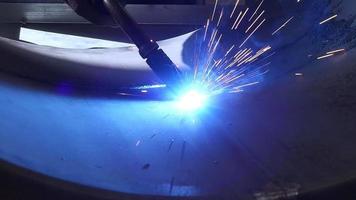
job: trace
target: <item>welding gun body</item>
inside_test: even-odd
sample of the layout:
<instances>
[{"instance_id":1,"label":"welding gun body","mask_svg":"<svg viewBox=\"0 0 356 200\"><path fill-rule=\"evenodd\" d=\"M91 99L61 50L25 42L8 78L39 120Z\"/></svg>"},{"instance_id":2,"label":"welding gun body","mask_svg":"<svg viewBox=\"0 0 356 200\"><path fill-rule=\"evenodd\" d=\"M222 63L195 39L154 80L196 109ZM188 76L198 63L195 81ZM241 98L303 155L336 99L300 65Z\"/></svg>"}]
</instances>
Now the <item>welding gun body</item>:
<instances>
[{"instance_id":1,"label":"welding gun body","mask_svg":"<svg viewBox=\"0 0 356 200\"><path fill-rule=\"evenodd\" d=\"M158 44L147 35L144 32L127 12L121 4L115 0L93 0L89 1L75 0L67 0L68 4L80 15L95 23L105 25L119 25L137 47L142 58L146 60L147 63L156 75L169 87L178 87L181 82L181 73L178 68L165 53L162 49L160 49Z\"/></svg>"}]
</instances>

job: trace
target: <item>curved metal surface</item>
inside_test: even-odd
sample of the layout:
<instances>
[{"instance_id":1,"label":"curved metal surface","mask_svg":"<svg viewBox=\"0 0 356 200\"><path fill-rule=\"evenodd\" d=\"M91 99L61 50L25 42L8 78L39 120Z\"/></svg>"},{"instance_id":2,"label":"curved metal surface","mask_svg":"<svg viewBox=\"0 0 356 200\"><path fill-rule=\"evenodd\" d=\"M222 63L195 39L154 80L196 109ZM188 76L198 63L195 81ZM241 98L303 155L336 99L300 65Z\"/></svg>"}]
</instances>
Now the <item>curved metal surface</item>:
<instances>
[{"instance_id":1,"label":"curved metal surface","mask_svg":"<svg viewBox=\"0 0 356 200\"><path fill-rule=\"evenodd\" d=\"M351 179L356 177L355 125L356 113L356 75L354 42L350 43L346 53L326 60L317 60L308 56L309 51L316 54L325 49L314 36L306 23L303 27L287 32L289 44L278 49L278 56L273 59L273 67L264 84L239 95L225 95L215 100L209 109L197 115L186 115L177 111L172 102L101 96L87 96L61 84L53 86L3 73L0 77L0 158L21 167L63 180L114 192L140 195L177 196L202 196L217 195L219 199L262 198L277 194L286 195L287 190L292 195L311 191ZM77 65L68 65L77 59L76 52L57 54L62 59L53 59L53 54L36 46L10 42L2 39L2 45L6 47L0 55L27 55L0 65L9 71L12 63L20 73L30 67L53 65L57 76L61 77ZM116 61L103 60L104 55L82 56L79 62L93 67L103 62L110 66ZM116 84L130 85L145 83L143 77L132 79L124 76ZM94 77L102 74L100 70L84 74L89 80L104 81ZM81 76L88 69L84 67L74 71ZM107 69L110 81L114 79L113 69ZM134 65L140 72L145 72L143 65ZM88 50L87 52L109 52L112 50ZM339 35L349 38L353 32L347 32ZM346 21L340 20L335 24L344 27ZM125 60L127 51L122 51L119 56ZM34 48L31 52L22 46ZM294 76L297 71L304 76ZM174 51L180 55L185 51ZM332 45L346 44L339 42ZM41 75L51 74L47 71ZM122 66L118 70L125 71ZM37 73L43 69L39 67Z\"/></svg>"},{"instance_id":2,"label":"curved metal surface","mask_svg":"<svg viewBox=\"0 0 356 200\"><path fill-rule=\"evenodd\" d=\"M98 49L89 49L81 50L57 48L37 45L25 43L4 38L0 38L0 58L2 61L0 70L10 72L27 77L44 81L55 83L64 83L76 85L95 86L93 87L102 86L113 88L127 87L150 84L159 83L159 79L155 76L143 59L140 58L137 48L132 45L124 48ZM182 54L184 43L194 32L177 37L159 42L161 46L178 66L183 71L190 70L183 60Z\"/></svg>"},{"instance_id":3,"label":"curved metal surface","mask_svg":"<svg viewBox=\"0 0 356 200\"><path fill-rule=\"evenodd\" d=\"M338 69L326 63L310 68L307 72L311 78L297 79L291 75L257 93L227 98L218 103L224 106L211 110L211 115L207 114L194 120L180 115L170 106L170 102L125 100L101 98L87 98L79 96L64 96L57 93L13 86L14 81L20 85L31 85L35 88L39 86L20 79L1 75L1 113L6 113L1 121L0 141L1 151L1 158L21 166L62 179L116 191L141 194L178 195L204 195L212 193L232 193L236 195L248 194L252 191L257 191L270 183L281 181L302 186L306 190L340 181L355 176L354 169L347 166L355 166L353 144L355 140L353 132L355 108L352 104L343 111L343 105L331 106L333 101L338 101L340 97L328 89L350 74L354 74L354 56L339 62ZM344 95L354 95L353 90L347 90ZM351 81L347 87L354 87L355 82Z\"/></svg>"}]
</instances>

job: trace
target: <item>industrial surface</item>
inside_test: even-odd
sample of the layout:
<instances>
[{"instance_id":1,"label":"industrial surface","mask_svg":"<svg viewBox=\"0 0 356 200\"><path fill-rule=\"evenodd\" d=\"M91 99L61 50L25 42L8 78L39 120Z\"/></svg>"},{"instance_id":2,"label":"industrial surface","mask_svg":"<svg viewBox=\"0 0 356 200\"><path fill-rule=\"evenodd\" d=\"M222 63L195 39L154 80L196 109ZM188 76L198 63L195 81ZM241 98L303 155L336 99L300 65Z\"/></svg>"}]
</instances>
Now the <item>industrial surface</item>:
<instances>
[{"instance_id":1,"label":"industrial surface","mask_svg":"<svg viewBox=\"0 0 356 200\"><path fill-rule=\"evenodd\" d=\"M0 27L0 168L5 171L4 180L18 179L35 188L39 183L79 199L76 195L85 195L85 199L95 198L106 199L258 199L282 199L303 197L353 181L356 177L356 134L356 27L355 22L356 6L353 0L322 0L318 3L307 1L264 1L267 22L265 32L252 37L251 49L267 42L271 47L271 57L267 56L268 73L259 73L257 81L234 87L234 92L228 92L212 97L203 110L189 112L183 111L177 106L175 100L156 98L157 89L141 88L132 95L121 88L159 84L159 80L139 56L138 51L119 30L92 25L76 15L61 1L21 1L17 3L0 1L0 10L15 7L28 14L31 10L38 13L25 20L20 14L0 15ZM206 19L210 17L212 12L219 10L215 1L185 1L172 5L152 1L152 5L143 5L139 2L128 2L127 9L146 32L156 39L162 48L184 73L190 73L193 63L195 39L206 27ZM45 31L92 37L119 42L120 47L72 49L34 44L29 41L19 41L20 27ZM247 1L241 1L236 10L244 12L247 6L255 10L261 1ZM222 1L220 6L233 10L236 1ZM353 191L340 189L344 199L352 199ZM160 10L155 17L141 17L149 12L148 8ZM49 8L58 8L55 14L49 15ZM48 9L30 8L35 3ZM178 13L186 15L178 19L174 16ZM172 17L168 17L167 10L171 9ZM338 17L323 21L334 14ZM63 12L68 12L63 23ZM54 191L46 194L59 194ZM63 194L63 199L70 198Z\"/></svg>"}]
</instances>

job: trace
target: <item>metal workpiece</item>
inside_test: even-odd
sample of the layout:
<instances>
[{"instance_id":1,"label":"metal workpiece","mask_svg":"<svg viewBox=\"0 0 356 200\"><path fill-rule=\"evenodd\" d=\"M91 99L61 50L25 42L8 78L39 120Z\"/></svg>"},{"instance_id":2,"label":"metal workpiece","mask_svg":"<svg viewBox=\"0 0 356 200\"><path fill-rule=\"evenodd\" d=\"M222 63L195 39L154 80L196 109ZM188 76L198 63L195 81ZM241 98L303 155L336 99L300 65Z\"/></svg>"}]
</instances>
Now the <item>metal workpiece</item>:
<instances>
[{"instance_id":1,"label":"metal workpiece","mask_svg":"<svg viewBox=\"0 0 356 200\"><path fill-rule=\"evenodd\" d=\"M121 26L136 45L118 39L119 29L94 25L64 24L62 31L55 31L61 24L40 24L44 28L22 33L26 40L0 37L0 155L0 200L27 199L75 200L118 199L147 200L238 200L286 199L313 200L355 199L356 177L356 64L356 1L348 0L289 1L263 0L243 1L249 6L239 6L240 0L234 1L236 6L225 6L226 0L209 0L214 9L205 20L206 26L191 30L190 23L186 23L187 16L207 16L192 7L178 14L175 9L165 8L164 13L156 12L154 8L146 5L134 12L128 6L123 9L121 0L77 0L73 2L88 4L90 9L74 6L85 13L100 18ZM106 36L117 46L92 42L86 40ZM163 30L161 22L168 20L179 23L165 25ZM20 181L16 176L16 172L29 180ZM57 11L42 11L58 17ZM140 24L154 19L158 24ZM188 31L176 37L180 28ZM4 12L3 21L12 19ZM164 2L149 0L141 1L141 3ZM68 197L68 190L73 191L75 197ZM36 28L27 24L23 30ZM174 98L165 98L176 91ZM9 12L16 13L15 5ZM165 35L163 41L156 35ZM183 79L182 89L177 85ZM62 47L54 46L61 41ZM111 35L104 32L114 30ZM70 36L81 36L74 40ZM40 13L36 7L33 13ZM57 37L58 32L65 36ZM1 29L9 27L6 23Z\"/></svg>"}]
</instances>

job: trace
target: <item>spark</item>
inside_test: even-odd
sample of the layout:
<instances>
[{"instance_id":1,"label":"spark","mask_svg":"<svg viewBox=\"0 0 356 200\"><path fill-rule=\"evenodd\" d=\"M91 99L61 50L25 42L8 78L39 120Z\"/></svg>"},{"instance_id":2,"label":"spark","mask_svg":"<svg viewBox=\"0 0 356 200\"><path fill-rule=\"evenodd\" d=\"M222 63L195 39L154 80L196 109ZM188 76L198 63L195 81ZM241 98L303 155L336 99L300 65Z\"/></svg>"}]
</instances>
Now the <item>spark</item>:
<instances>
[{"instance_id":1,"label":"spark","mask_svg":"<svg viewBox=\"0 0 356 200\"><path fill-rule=\"evenodd\" d=\"M286 21L286 22L281 25L283 26L281 26L272 33L272 35L274 35L287 25L294 17L294 16L290 18Z\"/></svg>"},{"instance_id":2,"label":"spark","mask_svg":"<svg viewBox=\"0 0 356 200\"><path fill-rule=\"evenodd\" d=\"M157 84L155 85L146 85L133 88L136 89L155 89L160 88L164 88L167 86L164 84Z\"/></svg>"},{"instance_id":3,"label":"spark","mask_svg":"<svg viewBox=\"0 0 356 200\"><path fill-rule=\"evenodd\" d=\"M248 28L245 32L245 33L249 33L248 32L259 19L264 13L266 11L263 10L260 14L253 22Z\"/></svg>"},{"instance_id":4,"label":"spark","mask_svg":"<svg viewBox=\"0 0 356 200\"><path fill-rule=\"evenodd\" d=\"M219 0L215 0L214 8L211 16L207 20L205 25L196 37L196 44L194 55L194 75L191 82L200 86L188 89L177 98L178 105L179 109L188 111L197 110L203 107L211 96L219 95L225 93L238 93L244 91L244 88L259 84L262 76L270 71L264 68L272 64L266 60L277 54L276 51L270 52L273 47L268 44L260 45L258 48L250 47L246 44L262 26L267 21L265 16L267 11L262 8L264 0L261 0L258 6L253 12L249 7L238 9L240 0L236 1L231 13L224 11L224 8L218 7ZM237 31L244 34L244 38L239 46L237 42L233 44L229 44L223 39L225 35L224 28L228 28L227 32L233 34ZM345 51L344 47L336 50L331 50L316 58L319 60L333 56ZM291 16L282 25L272 32L272 36L279 32L293 20L295 16ZM320 22L321 25L337 17L337 14ZM138 88L141 93L147 93L149 88ZM295 72L294 76L305 76L300 72ZM230 20L229 23L223 23L224 18ZM136 146L140 145L140 140L136 142ZM131 95L122 92L121 95ZM301 3L301 0L296 1ZM250 17L250 10L252 14Z\"/></svg>"},{"instance_id":5,"label":"spark","mask_svg":"<svg viewBox=\"0 0 356 200\"><path fill-rule=\"evenodd\" d=\"M242 11L240 11L240 12L236 19L231 28L231 30L233 30L235 26L238 22L242 14Z\"/></svg>"},{"instance_id":6,"label":"spark","mask_svg":"<svg viewBox=\"0 0 356 200\"><path fill-rule=\"evenodd\" d=\"M319 23L321 25L337 17L339 15L336 14L324 20Z\"/></svg>"},{"instance_id":7,"label":"spark","mask_svg":"<svg viewBox=\"0 0 356 200\"><path fill-rule=\"evenodd\" d=\"M317 58L318 60L323 59L329 57L334 56L334 54L326 54L328 55L321 56Z\"/></svg>"},{"instance_id":8,"label":"spark","mask_svg":"<svg viewBox=\"0 0 356 200\"><path fill-rule=\"evenodd\" d=\"M325 55L321 56L320 56L317 58L318 60L326 58L333 56L337 53L339 53L344 51L346 50L342 48L342 49L333 50L326 53Z\"/></svg>"},{"instance_id":9,"label":"spark","mask_svg":"<svg viewBox=\"0 0 356 200\"><path fill-rule=\"evenodd\" d=\"M259 84L259 82L251 82L253 83L249 83L242 85L232 88L235 90L231 91L232 93L240 91L242 88L254 85Z\"/></svg>"},{"instance_id":10,"label":"spark","mask_svg":"<svg viewBox=\"0 0 356 200\"><path fill-rule=\"evenodd\" d=\"M218 31L219 30L215 29L212 34L209 41L208 46L210 51L210 48L213 43L214 43L216 36L216 35Z\"/></svg>"},{"instance_id":11,"label":"spark","mask_svg":"<svg viewBox=\"0 0 356 200\"><path fill-rule=\"evenodd\" d=\"M249 8L247 8L242 16L239 21L234 28L236 30L243 19L249 10Z\"/></svg>"},{"instance_id":12,"label":"spark","mask_svg":"<svg viewBox=\"0 0 356 200\"><path fill-rule=\"evenodd\" d=\"M215 14L218 3L218 0L215 1L214 9L212 14L211 19L213 22Z\"/></svg>"},{"instance_id":13,"label":"spark","mask_svg":"<svg viewBox=\"0 0 356 200\"><path fill-rule=\"evenodd\" d=\"M234 49L235 45L232 45L229 50L225 53L224 57L225 57Z\"/></svg>"},{"instance_id":14,"label":"spark","mask_svg":"<svg viewBox=\"0 0 356 200\"><path fill-rule=\"evenodd\" d=\"M217 10L218 0L216 0L212 16L207 21L202 34L204 39L202 43L199 43L200 47L195 48L200 52L195 54L193 83L199 85L198 89L190 90L186 92L178 99L180 103L180 109L185 111L184 107L188 107L188 110L193 110L197 107L200 107L207 98L224 93L233 93L240 92L244 87L255 85L260 82L255 80L269 71L262 69L271 64L271 62L260 63L275 53L263 56L273 48L268 44L256 50L247 46L243 47L255 33L261 29L266 20L263 16L266 12L262 7L264 0L262 0L252 15L253 16L249 16L250 8L247 7L240 10L237 9L240 0L236 0L234 7L230 13L226 13L222 7L219 15ZM224 32L221 32L225 25L233 34L236 30L246 34L240 44L234 43L225 48ZM232 23L222 23L222 19L229 19ZM237 30L243 28L245 30Z\"/></svg>"},{"instance_id":15,"label":"spark","mask_svg":"<svg viewBox=\"0 0 356 200\"><path fill-rule=\"evenodd\" d=\"M273 47L270 46L266 46L268 47L265 47L259 50L256 54L257 55L255 55L249 59L250 62L254 60L258 57L260 56L271 49Z\"/></svg>"},{"instance_id":16,"label":"spark","mask_svg":"<svg viewBox=\"0 0 356 200\"><path fill-rule=\"evenodd\" d=\"M204 40L205 42L207 34L207 33L209 26L210 20L208 19L206 24L205 27Z\"/></svg>"},{"instance_id":17,"label":"spark","mask_svg":"<svg viewBox=\"0 0 356 200\"><path fill-rule=\"evenodd\" d=\"M240 0L236 0L235 6L234 6L233 10L230 15L230 18L232 18L238 5Z\"/></svg>"},{"instance_id":18,"label":"spark","mask_svg":"<svg viewBox=\"0 0 356 200\"><path fill-rule=\"evenodd\" d=\"M242 50L241 50L234 55L234 58L236 58L240 56L241 54L246 53L244 52L248 50L249 49L244 49Z\"/></svg>"},{"instance_id":19,"label":"spark","mask_svg":"<svg viewBox=\"0 0 356 200\"><path fill-rule=\"evenodd\" d=\"M248 21L251 21L258 11L262 4L263 4L264 0L262 0L258 6L253 14Z\"/></svg>"},{"instance_id":20,"label":"spark","mask_svg":"<svg viewBox=\"0 0 356 200\"><path fill-rule=\"evenodd\" d=\"M254 30L243 42L240 46L240 49L248 40L259 28L266 20L267 19L263 19L263 21L261 21L261 22Z\"/></svg>"},{"instance_id":21,"label":"spark","mask_svg":"<svg viewBox=\"0 0 356 200\"><path fill-rule=\"evenodd\" d=\"M222 9L220 13L220 15L218 20L217 27L219 27L221 21L224 11L224 9Z\"/></svg>"},{"instance_id":22,"label":"spark","mask_svg":"<svg viewBox=\"0 0 356 200\"><path fill-rule=\"evenodd\" d=\"M325 54L333 54L345 51L345 49L338 49L336 50L330 51Z\"/></svg>"}]
</instances>

